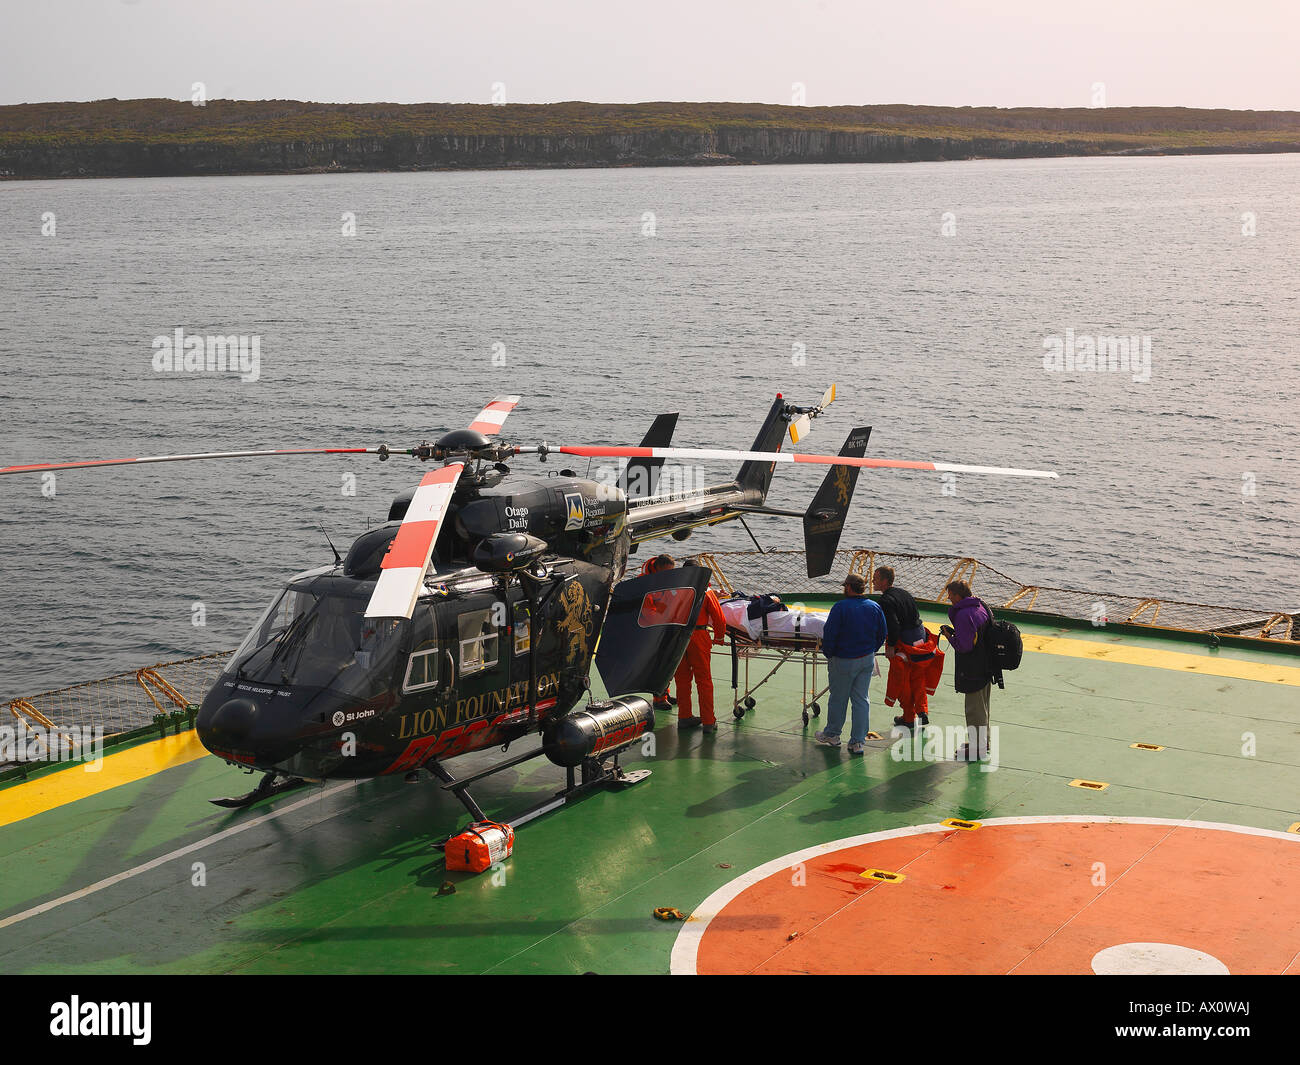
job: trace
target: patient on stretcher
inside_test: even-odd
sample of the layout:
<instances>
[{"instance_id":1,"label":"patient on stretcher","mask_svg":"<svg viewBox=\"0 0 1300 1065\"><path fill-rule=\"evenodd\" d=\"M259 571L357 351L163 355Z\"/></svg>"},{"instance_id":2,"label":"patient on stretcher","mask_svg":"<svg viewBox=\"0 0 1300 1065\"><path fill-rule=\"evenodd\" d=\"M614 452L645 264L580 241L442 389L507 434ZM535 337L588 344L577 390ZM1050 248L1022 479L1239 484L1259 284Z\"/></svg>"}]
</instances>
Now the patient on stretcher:
<instances>
[{"instance_id":1,"label":"patient on stretcher","mask_svg":"<svg viewBox=\"0 0 1300 1065\"><path fill-rule=\"evenodd\" d=\"M793 607L783 603L775 595L751 596L738 595L721 601L722 610L727 622L728 630L738 637L756 641L775 640L785 641L796 640L820 641L829 611L808 610L797 605Z\"/></svg>"}]
</instances>

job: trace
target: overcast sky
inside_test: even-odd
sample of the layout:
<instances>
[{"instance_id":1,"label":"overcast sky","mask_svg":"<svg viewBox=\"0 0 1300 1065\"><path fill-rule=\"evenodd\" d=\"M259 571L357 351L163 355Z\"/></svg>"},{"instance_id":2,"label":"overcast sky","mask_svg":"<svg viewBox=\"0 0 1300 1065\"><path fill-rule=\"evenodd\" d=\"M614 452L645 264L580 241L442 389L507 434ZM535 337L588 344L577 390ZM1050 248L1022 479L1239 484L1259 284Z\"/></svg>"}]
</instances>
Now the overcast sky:
<instances>
[{"instance_id":1,"label":"overcast sky","mask_svg":"<svg viewBox=\"0 0 1300 1065\"><path fill-rule=\"evenodd\" d=\"M914 103L958 105L1086 106L1101 102L1093 87L1101 82L1109 106L1158 105L1300 110L1300 1L1289 0L836 0L528 0L0 0L0 103L152 97L190 98L192 83L203 81L208 98L283 98L339 102L491 102L496 84L508 102L681 100L791 103L793 84L802 83L807 104Z\"/></svg>"}]
</instances>

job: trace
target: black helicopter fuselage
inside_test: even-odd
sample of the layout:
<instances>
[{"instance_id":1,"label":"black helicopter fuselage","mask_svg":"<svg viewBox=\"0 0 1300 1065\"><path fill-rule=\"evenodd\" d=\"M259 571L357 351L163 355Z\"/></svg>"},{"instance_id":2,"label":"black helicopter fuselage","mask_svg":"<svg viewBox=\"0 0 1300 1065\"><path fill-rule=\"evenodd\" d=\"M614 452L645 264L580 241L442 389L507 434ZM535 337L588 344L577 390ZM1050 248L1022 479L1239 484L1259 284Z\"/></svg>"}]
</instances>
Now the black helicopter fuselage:
<instances>
[{"instance_id":1,"label":"black helicopter fuselage","mask_svg":"<svg viewBox=\"0 0 1300 1065\"><path fill-rule=\"evenodd\" d=\"M389 523L359 536L343 562L294 577L235 654L201 706L196 725L204 746L235 765L313 779L370 777L414 769L430 761L507 743L570 711L588 688L591 660L613 584L625 570L629 546L626 499L620 491L572 476L512 479L507 486L459 488L416 609L409 620L365 618L365 609L408 498L396 500ZM486 572L468 560L473 547L501 533L523 534L546 546L527 571Z\"/></svg>"},{"instance_id":2,"label":"black helicopter fuselage","mask_svg":"<svg viewBox=\"0 0 1300 1065\"><path fill-rule=\"evenodd\" d=\"M254 627L204 701L195 723L199 738L215 755L247 768L311 779L370 777L405 771L540 731L552 748L561 742L547 729L571 711L587 689L598 637L602 676L611 695L663 690L685 651L707 583L707 574L657 574L621 584L633 545L662 535L684 540L693 530L763 506L774 464L750 459L741 466L735 480L694 491L630 499L622 489L562 471L555 477L527 477L481 460L461 473L435 542L431 565L410 618L366 618L366 608L415 490L397 496L385 524L359 536L341 563L295 577ZM777 394L751 450L768 453L778 448L793 409ZM598 747L619 734L623 710L591 708ZM483 437L459 429L442 438L439 446L483 446Z\"/></svg>"}]
</instances>

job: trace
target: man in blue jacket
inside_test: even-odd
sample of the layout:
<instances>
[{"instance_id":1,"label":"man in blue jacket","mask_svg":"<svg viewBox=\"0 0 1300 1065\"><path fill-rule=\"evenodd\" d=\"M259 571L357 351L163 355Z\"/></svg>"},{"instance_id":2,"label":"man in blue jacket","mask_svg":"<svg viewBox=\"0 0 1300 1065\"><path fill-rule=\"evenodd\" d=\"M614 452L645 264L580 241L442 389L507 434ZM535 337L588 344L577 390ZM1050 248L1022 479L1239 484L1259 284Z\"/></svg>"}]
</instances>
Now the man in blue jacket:
<instances>
[{"instance_id":1,"label":"man in blue jacket","mask_svg":"<svg viewBox=\"0 0 1300 1065\"><path fill-rule=\"evenodd\" d=\"M829 613L823 632L821 647L828 660L830 687L826 728L815 735L817 745L838 748L850 698L852 702L851 736L848 748L850 754L863 754L869 727L869 709L868 690L873 671L875 654L884 643L887 632L887 623L882 609L866 595L866 583L862 575L850 573L844 581L845 598L834 605Z\"/></svg>"}]
</instances>

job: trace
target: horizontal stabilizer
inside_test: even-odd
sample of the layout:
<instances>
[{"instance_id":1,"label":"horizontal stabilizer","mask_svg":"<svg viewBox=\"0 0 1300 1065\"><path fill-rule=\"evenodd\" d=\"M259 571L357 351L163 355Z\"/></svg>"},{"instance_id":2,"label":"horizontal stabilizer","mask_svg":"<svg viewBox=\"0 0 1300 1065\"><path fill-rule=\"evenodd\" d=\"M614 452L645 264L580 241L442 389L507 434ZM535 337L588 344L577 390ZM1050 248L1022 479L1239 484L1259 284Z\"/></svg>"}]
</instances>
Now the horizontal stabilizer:
<instances>
[{"instance_id":1,"label":"horizontal stabilizer","mask_svg":"<svg viewBox=\"0 0 1300 1065\"><path fill-rule=\"evenodd\" d=\"M750 514L802 518L804 514L802 512L787 510L765 506L737 505L732 505L727 508L733 511Z\"/></svg>"}]
</instances>

